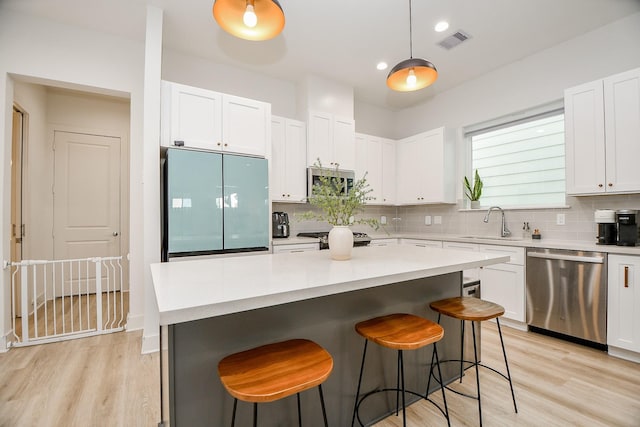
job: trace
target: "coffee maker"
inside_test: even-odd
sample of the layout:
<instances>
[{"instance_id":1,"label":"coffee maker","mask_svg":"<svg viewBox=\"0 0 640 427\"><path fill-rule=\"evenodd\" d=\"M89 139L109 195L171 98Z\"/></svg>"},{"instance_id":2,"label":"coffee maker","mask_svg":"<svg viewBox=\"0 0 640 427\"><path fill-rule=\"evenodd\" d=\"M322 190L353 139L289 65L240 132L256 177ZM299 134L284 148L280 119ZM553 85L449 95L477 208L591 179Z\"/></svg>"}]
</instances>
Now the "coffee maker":
<instances>
[{"instance_id":1,"label":"coffee maker","mask_svg":"<svg viewBox=\"0 0 640 427\"><path fill-rule=\"evenodd\" d=\"M290 233L288 213L284 212L272 212L272 238L285 238L289 237Z\"/></svg>"},{"instance_id":2,"label":"coffee maker","mask_svg":"<svg viewBox=\"0 0 640 427\"><path fill-rule=\"evenodd\" d=\"M617 210L616 212L617 232L618 230L617 245L620 246L635 246L638 239L638 225L636 219L638 211L636 210Z\"/></svg>"},{"instance_id":3,"label":"coffee maker","mask_svg":"<svg viewBox=\"0 0 640 427\"><path fill-rule=\"evenodd\" d=\"M616 245L617 241L617 228L615 210L596 210L594 214L594 218L597 225L597 245Z\"/></svg>"}]
</instances>

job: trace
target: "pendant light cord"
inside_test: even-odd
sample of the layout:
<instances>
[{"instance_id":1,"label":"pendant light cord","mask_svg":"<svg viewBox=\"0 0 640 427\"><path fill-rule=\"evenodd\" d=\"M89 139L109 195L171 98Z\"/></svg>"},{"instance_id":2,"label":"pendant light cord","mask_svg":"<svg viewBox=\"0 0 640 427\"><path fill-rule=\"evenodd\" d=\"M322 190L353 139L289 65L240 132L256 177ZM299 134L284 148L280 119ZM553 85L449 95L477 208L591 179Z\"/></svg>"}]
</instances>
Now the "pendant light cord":
<instances>
[{"instance_id":1,"label":"pendant light cord","mask_svg":"<svg viewBox=\"0 0 640 427\"><path fill-rule=\"evenodd\" d=\"M412 0L409 0L410 22L410 59L414 58L412 56Z\"/></svg>"}]
</instances>

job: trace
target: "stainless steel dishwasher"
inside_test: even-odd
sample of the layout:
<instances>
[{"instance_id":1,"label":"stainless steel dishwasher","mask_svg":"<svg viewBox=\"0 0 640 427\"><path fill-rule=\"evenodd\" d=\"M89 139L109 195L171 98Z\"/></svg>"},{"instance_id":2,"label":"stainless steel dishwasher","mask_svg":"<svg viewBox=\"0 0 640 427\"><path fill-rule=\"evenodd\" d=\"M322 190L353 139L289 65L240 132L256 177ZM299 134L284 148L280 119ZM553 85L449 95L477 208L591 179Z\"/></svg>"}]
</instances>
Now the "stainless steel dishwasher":
<instances>
[{"instance_id":1,"label":"stainless steel dishwasher","mask_svg":"<svg viewBox=\"0 0 640 427\"><path fill-rule=\"evenodd\" d=\"M538 328L606 346L606 310L607 286L606 282L607 272L606 254L597 252L576 251L547 249L527 249L526 276L527 304L526 322L534 329Z\"/></svg>"}]
</instances>

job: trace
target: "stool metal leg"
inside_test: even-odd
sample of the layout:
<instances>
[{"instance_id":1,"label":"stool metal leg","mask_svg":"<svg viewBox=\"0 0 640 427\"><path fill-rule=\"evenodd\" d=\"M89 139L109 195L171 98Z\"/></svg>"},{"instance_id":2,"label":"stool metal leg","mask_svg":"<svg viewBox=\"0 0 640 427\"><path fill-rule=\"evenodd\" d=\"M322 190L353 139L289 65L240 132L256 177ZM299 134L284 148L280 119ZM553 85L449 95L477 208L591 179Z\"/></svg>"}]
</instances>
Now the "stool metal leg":
<instances>
[{"instance_id":1,"label":"stool metal leg","mask_svg":"<svg viewBox=\"0 0 640 427\"><path fill-rule=\"evenodd\" d=\"M321 403L322 410L323 414L324 423L325 427L328 427L328 423L325 404L322 387L321 383L318 387Z\"/></svg>"},{"instance_id":2,"label":"stool metal leg","mask_svg":"<svg viewBox=\"0 0 640 427\"><path fill-rule=\"evenodd\" d=\"M254 414L253 423L253 427L257 427L257 420L258 408L258 404L256 403L254 403Z\"/></svg>"},{"instance_id":3,"label":"stool metal leg","mask_svg":"<svg viewBox=\"0 0 640 427\"><path fill-rule=\"evenodd\" d=\"M513 401L514 405L515 412L518 413L518 412L512 381L511 377L508 363L502 334L499 320L500 319L496 318L496 322L498 327L499 335L501 343L504 359L507 373L507 377L509 382Z\"/></svg>"},{"instance_id":4,"label":"stool metal leg","mask_svg":"<svg viewBox=\"0 0 640 427\"><path fill-rule=\"evenodd\" d=\"M473 339L474 355L474 362L476 374L477 391L477 395L480 427L482 426L482 421L481 400L480 385L479 372L478 361L477 346L476 341L475 326L474 322L471 322L472 328Z\"/></svg>"},{"instance_id":5,"label":"stool metal leg","mask_svg":"<svg viewBox=\"0 0 640 427\"><path fill-rule=\"evenodd\" d=\"M463 363L464 359L464 349L465 329L465 321L461 319L461 347L460 368L460 378L459 380L461 384L464 371Z\"/></svg>"},{"instance_id":6,"label":"stool metal leg","mask_svg":"<svg viewBox=\"0 0 640 427\"><path fill-rule=\"evenodd\" d=\"M235 423L236 412L238 399L236 397L234 400L233 411L232 416L231 427L234 427Z\"/></svg>"},{"instance_id":7,"label":"stool metal leg","mask_svg":"<svg viewBox=\"0 0 640 427\"><path fill-rule=\"evenodd\" d=\"M353 427L355 423L357 409L358 407L359 393L360 391L364 365L367 349L368 340L366 338L365 340L363 354L361 365L357 390L354 407L351 426Z\"/></svg>"},{"instance_id":8,"label":"stool metal leg","mask_svg":"<svg viewBox=\"0 0 640 427\"><path fill-rule=\"evenodd\" d=\"M445 392L445 388L443 382L439 360L439 355L438 357L436 343L433 343L434 349L432 359L435 355L435 359L437 367L439 379L441 385L441 389L445 411L445 418L446 416L448 426L450 427L451 424L449 415ZM427 392L428 394L428 389Z\"/></svg>"},{"instance_id":9,"label":"stool metal leg","mask_svg":"<svg viewBox=\"0 0 640 427\"><path fill-rule=\"evenodd\" d=\"M302 427L301 409L300 398L300 393L296 393L297 400L298 418L299 423L299 427Z\"/></svg>"},{"instance_id":10,"label":"stool metal leg","mask_svg":"<svg viewBox=\"0 0 640 427\"><path fill-rule=\"evenodd\" d=\"M400 382L401 360L401 356L400 351L398 351L397 360L397 367L396 380L397 378L396 387L396 416L398 416L399 410L399 404Z\"/></svg>"},{"instance_id":11,"label":"stool metal leg","mask_svg":"<svg viewBox=\"0 0 640 427\"><path fill-rule=\"evenodd\" d=\"M432 357L430 366L430 370L428 380L427 386L425 394L425 397L429 395L429 390L430 386L431 378L433 374L433 366L435 354L432 353ZM440 312L438 314L437 323L440 324L441 316ZM444 387L444 383L443 385L442 380L440 377L441 382L440 383L441 387Z\"/></svg>"},{"instance_id":12,"label":"stool metal leg","mask_svg":"<svg viewBox=\"0 0 640 427\"><path fill-rule=\"evenodd\" d=\"M398 350L399 356L401 376L402 394L403 418L403 426L406 427L406 412L405 391L404 369L403 356L403 352L402 350Z\"/></svg>"}]
</instances>

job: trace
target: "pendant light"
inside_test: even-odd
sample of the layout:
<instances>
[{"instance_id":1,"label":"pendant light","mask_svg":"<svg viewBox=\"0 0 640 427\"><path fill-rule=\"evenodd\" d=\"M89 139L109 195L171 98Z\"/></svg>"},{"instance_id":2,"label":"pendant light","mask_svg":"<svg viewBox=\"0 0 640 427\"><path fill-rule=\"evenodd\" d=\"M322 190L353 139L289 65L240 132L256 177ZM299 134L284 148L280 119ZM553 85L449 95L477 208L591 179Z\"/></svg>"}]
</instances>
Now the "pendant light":
<instances>
[{"instance_id":1,"label":"pendant light","mask_svg":"<svg viewBox=\"0 0 640 427\"><path fill-rule=\"evenodd\" d=\"M213 6L213 16L223 30L237 37L248 40L256 41L267 40L275 37L283 30L285 23L284 11L277 0L215 0Z\"/></svg>"},{"instance_id":2,"label":"pendant light","mask_svg":"<svg viewBox=\"0 0 640 427\"><path fill-rule=\"evenodd\" d=\"M432 84L437 78L437 71L434 65L430 62L426 60L418 58L413 58L412 53L412 23L411 0L409 0L409 9L410 15L409 24L410 32L410 58L402 61L392 68L387 77L387 85L390 89L403 92L419 90Z\"/></svg>"}]
</instances>

